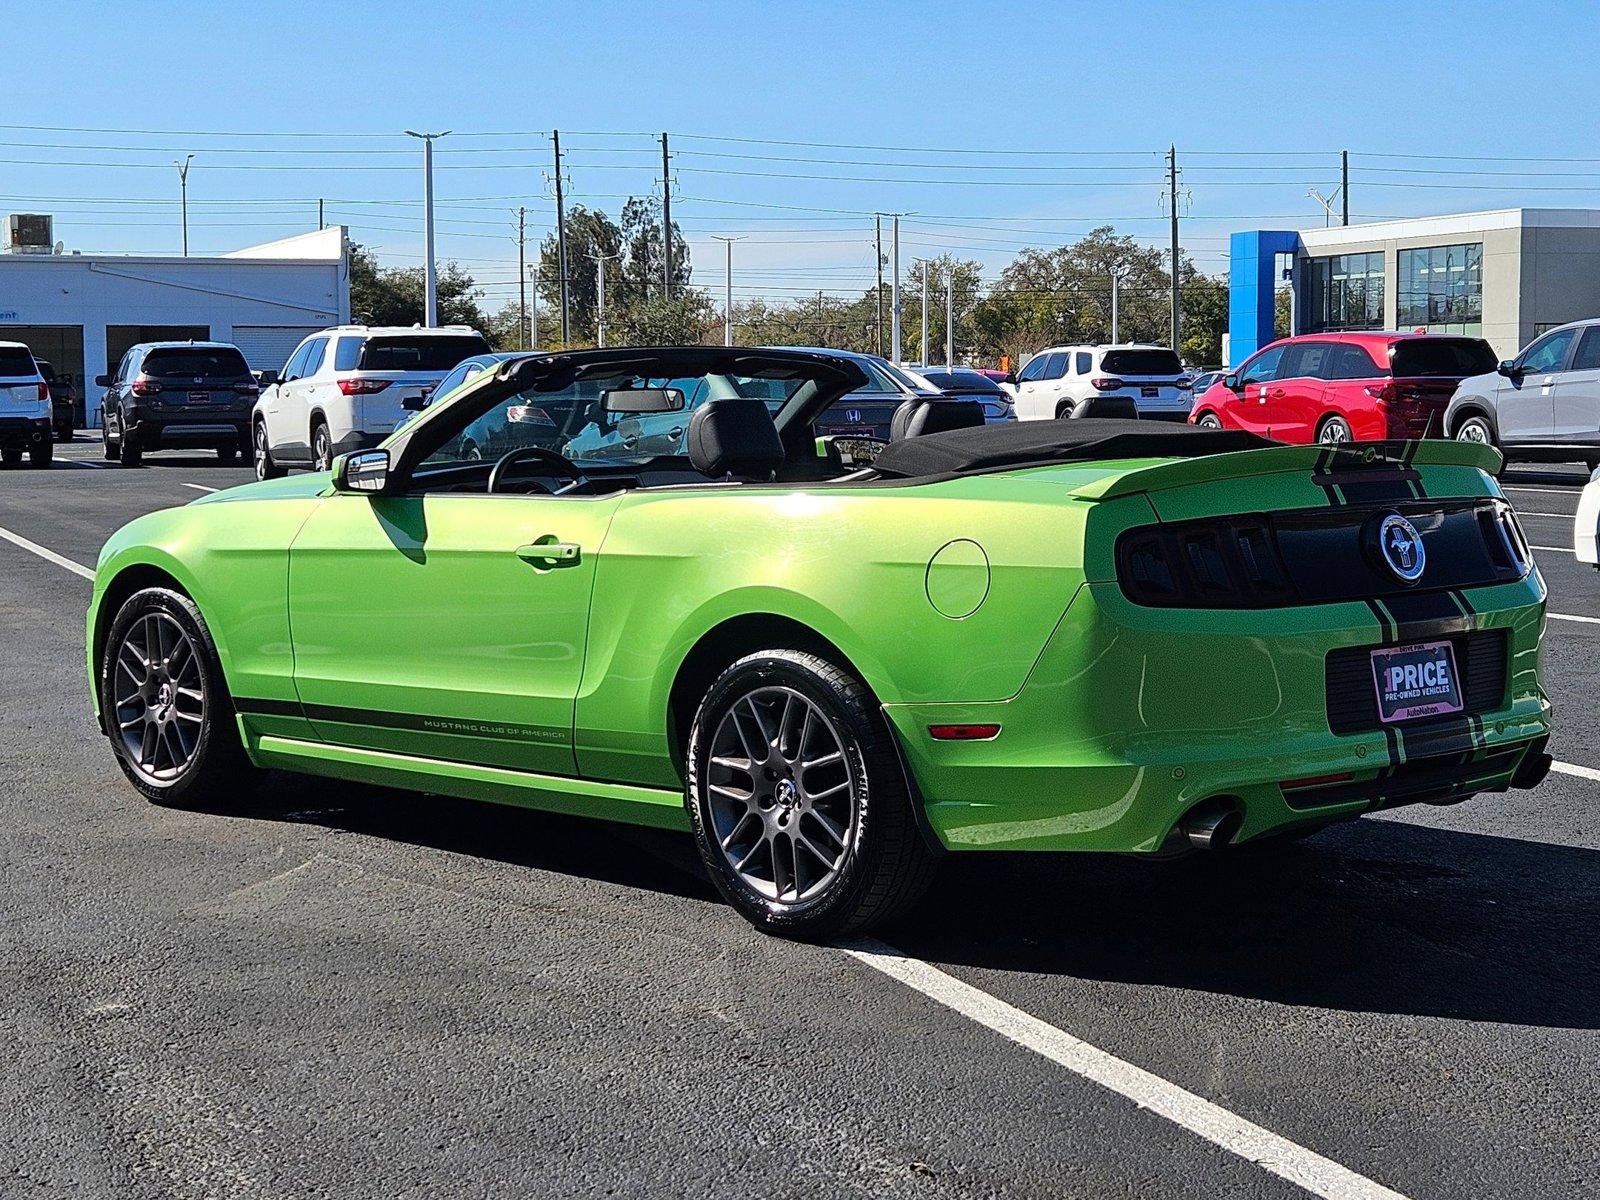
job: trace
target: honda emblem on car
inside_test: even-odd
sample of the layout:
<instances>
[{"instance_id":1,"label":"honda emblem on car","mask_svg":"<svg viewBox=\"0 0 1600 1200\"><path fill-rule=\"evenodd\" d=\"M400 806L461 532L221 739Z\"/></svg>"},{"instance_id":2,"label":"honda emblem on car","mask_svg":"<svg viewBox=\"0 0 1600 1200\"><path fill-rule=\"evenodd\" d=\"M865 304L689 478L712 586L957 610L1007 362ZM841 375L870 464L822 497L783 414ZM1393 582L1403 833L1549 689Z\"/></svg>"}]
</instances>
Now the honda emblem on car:
<instances>
[{"instance_id":1,"label":"honda emblem on car","mask_svg":"<svg viewBox=\"0 0 1600 1200\"><path fill-rule=\"evenodd\" d=\"M845 416L847 422L851 424L861 424L863 419L861 410L852 408L846 411Z\"/></svg>"},{"instance_id":2,"label":"honda emblem on car","mask_svg":"<svg viewBox=\"0 0 1600 1200\"><path fill-rule=\"evenodd\" d=\"M1384 517L1378 526L1378 550L1385 564L1400 581L1413 584L1422 576L1426 565L1426 552L1418 530L1407 518L1397 513L1391 513Z\"/></svg>"}]
</instances>

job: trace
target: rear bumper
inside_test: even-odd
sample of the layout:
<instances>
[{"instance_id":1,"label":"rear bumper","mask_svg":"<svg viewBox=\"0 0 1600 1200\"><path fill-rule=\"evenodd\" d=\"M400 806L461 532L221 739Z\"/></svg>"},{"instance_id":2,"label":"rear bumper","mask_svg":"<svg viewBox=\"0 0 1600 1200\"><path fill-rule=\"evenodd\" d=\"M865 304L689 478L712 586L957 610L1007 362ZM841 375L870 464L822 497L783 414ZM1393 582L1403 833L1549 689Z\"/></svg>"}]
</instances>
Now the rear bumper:
<instances>
[{"instance_id":1,"label":"rear bumper","mask_svg":"<svg viewBox=\"0 0 1600 1200\"><path fill-rule=\"evenodd\" d=\"M1202 802L1224 800L1243 812L1238 841L1294 826L1326 823L1401 804L1452 803L1476 794L1529 785L1543 775L1550 712L1537 675L1544 589L1536 574L1521 582L1467 593L1473 612L1432 633L1504 628L1508 642L1505 688L1498 702L1465 716L1335 734L1329 724L1326 656L1335 649L1394 643L1363 603L1248 612L1150 610L1130 604L1113 584L1082 587L1022 690L1009 701L977 705L885 705L937 838L950 849L1158 851L1182 816ZM933 741L927 731L931 724L999 724L1000 735L988 742ZM1398 641L1424 640L1431 632L1419 626L1399 630Z\"/></svg>"},{"instance_id":2,"label":"rear bumper","mask_svg":"<svg viewBox=\"0 0 1600 1200\"><path fill-rule=\"evenodd\" d=\"M50 416L28 417L18 417L0 416L0 447L10 448L33 447L51 440L53 432L53 420Z\"/></svg>"},{"instance_id":3,"label":"rear bumper","mask_svg":"<svg viewBox=\"0 0 1600 1200\"><path fill-rule=\"evenodd\" d=\"M244 446L248 441L251 409L246 407L197 412L137 411L131 414L127 432L143 449L197 447L202 448Z\"/></svg>"}]
</instances>

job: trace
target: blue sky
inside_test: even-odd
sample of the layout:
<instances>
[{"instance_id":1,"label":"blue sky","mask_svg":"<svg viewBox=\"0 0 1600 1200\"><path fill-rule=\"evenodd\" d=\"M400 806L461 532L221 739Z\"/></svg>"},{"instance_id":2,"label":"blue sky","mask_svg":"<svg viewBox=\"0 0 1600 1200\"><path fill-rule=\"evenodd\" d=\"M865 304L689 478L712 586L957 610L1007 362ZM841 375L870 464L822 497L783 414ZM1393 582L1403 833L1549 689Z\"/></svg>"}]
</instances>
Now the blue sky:
<instances>
[{"instance_id":1,"label":"blue sky","mask_svg":"<svg viewBox=\"0 0 1600 1200\"><path fill-rule=\"evenodd\" d=\"M1593 53L1600 25L1596 5L1383 4L1132 3L563 5L266 2L245 6L119 1L34 8L26 42L51 49L36 86L12 91L0 115L0 209L52 211L70 248L166 253L178 245L174 159L191 150L191 248L223 250L314 226L316 201L395 265L420 262L418 154L402 128L456 129L437 154L442 255L463 260L489 285L491 307L511 294L516 269L510 210L526 203L533 237L550 227L548 129L562 129L573 200L617 211L625 194L649 194L660 169L655 134L673 133L675 215L691 239L699 284L721 287L719 233L744 237L735 252L741 295L857 291L871 278L871 211L905 210L903 259L949 251L981 259L993 275L1019 247L1065 242L1099 222L1161 242L1161 152L1176 142L1187 196L1183 241L1205 269L1221 271L1228 230L1321 224L1309 187L1329 194L1338 183L1338 150L1353 151L1353 219L1517 206L1600 207Z\"/></svg>"}]
</instances>

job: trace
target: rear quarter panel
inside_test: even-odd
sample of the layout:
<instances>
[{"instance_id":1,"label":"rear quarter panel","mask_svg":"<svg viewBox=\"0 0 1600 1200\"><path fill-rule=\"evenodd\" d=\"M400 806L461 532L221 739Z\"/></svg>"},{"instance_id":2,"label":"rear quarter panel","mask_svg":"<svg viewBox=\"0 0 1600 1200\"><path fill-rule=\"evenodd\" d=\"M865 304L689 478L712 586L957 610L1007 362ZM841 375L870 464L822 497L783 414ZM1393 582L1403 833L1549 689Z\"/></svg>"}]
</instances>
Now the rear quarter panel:
<instances>
[{"instance_id":1,"label":"rear quarter panel","mask_svg":"<svg viewBox=\"0 0 1600 1200\"><path fill-rule=\"evenodd\" d=\"M1015 695L1084 578L1084 522L1092 505L1071 500L1062 481L992 476L938 484L863 488L771 489L695 487L635 493L620 506L602 550L597 575L583 683L576 706L577 751L584 775L676 786L678 778L667 740L669 695L678 670L696 643L720 623L745 614L772 614L800 622L835 645L883 703L1000 699ZM957 620L940 614L929 599L929 565L941 548L962 539L977 543L987 561L987 588L976 611Z\"/></svg>"}]
</instances>

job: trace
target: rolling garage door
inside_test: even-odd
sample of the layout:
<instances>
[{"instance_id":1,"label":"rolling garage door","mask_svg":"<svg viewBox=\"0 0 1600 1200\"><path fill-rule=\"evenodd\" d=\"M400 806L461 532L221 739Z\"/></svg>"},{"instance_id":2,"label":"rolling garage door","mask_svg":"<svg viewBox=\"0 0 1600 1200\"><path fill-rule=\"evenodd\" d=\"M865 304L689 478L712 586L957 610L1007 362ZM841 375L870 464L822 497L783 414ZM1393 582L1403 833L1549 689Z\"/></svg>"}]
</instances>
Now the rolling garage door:
<instances>
[{"instance_id":1,"label":"rolling garage door","mask_svg":"<svg viewBox=\"0 0 1600 1200\"><path fill-rule=\"evenodd\" d=\"M281 370L294 350L304 338L321 330L325 326L253 326L235 325L233 329L233 342L240 348L252 370Z\"/></svg>"}]
</instances>

